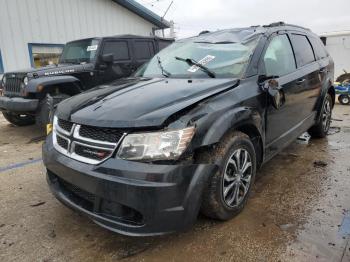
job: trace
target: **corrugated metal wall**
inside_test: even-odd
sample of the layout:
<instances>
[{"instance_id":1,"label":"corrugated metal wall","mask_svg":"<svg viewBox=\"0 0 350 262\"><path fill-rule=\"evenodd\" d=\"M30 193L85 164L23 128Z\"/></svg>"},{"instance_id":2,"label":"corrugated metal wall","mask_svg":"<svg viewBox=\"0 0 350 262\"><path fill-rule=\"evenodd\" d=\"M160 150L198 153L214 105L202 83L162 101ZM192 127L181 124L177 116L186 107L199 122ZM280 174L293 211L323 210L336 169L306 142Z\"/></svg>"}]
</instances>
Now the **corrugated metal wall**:
<instances>
[{"instance_id":1,"label":"corrugated metal wall","mask_svg":"<svg viewBox=\"0 0 350 262\"><path fill-rule=\"evenodd\" d=\"M348 72L350 72L350 35L340 35L338 36L327 36L326 48L334 60L335 64L335 77L337 77L342 74L343 74L345 69Z\"/></svg>"},{"instance_id":2,"label":"corrugated metal wall","mask_svg":"<svg viewBox=\"0 0 350 262\"><path fill-rule=\"evenodd\" d=\"M104 36L128 33L142 35L151 35L154 25L110 0L0 0L0 47L5 71L10 71L22 68L30 67L30 61L28 49L28 43L42 43L63 44L69 41L81 38L96 36Z\"/></svg>"}]
</instances>

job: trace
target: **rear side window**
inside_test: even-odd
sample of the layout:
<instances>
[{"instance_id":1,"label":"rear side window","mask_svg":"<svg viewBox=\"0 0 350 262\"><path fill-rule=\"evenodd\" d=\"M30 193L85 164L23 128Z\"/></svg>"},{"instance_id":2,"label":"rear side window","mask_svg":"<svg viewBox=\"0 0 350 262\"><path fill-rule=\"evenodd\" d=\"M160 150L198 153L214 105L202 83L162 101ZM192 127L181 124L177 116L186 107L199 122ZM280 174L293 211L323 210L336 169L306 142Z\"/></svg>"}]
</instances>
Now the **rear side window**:
<instances>
[{"instance_id":1,"label":"rear side window","mask_svg":"<svg viewBox=\"0 0 350 262\"><path fill-rule=\"evenodd\" d=\"M267 76L282 76L290 73L296 70L295 60L292 48L289 40L287 35L278 35L273 38L269 44L267 48L263 59L266 72Z\"/></svg>"},{"instance_id":2,"label":"rear side window","mask_svg":"<svg viewBox=\"0 0 350 262\"><path fill-rule=\"evenodd\" d=\"M297 64L298 68L313 62L315 59L313 51L309 41L308 41L307 37L303 35L293 34L291 36L291 40L294 50Z\"/></svg>"},{"instance_id":3,"label":"rear side window","mask_svg":"<svg viewBox=\"0 0 350 262\"><path fill-rule=\"evenodd\" d=\"M322 41L321 40L321 39L313 37L309 37L309 39L313 47L314 52L317 59L322 59L328 56L328 54Z\"/></svg>"},{"instance_id":4,"label":"rear side window","mask_svg":"<svg viewBox=\"0 0 350 262\"><path fill-rule=\"evenodd\" d=\"M114 60L129 60L130 58L128 45L127 41L107 41L109 42L105 42L102 54L104 55L107 54L113 54L114 58Z\"/></svg>"},{"instance_id":5,"label":"rear side window","mask_svg":"<svg viewBox=\"0 0 350 262\"><path fill-rule=\"evenodd\" d=\"M135 41L134 44L135 54L135 58L138 59L142 60L143 59L149 59L154 56L154 51L153 42L149 41Z\"/></svg>"}]
</instances>

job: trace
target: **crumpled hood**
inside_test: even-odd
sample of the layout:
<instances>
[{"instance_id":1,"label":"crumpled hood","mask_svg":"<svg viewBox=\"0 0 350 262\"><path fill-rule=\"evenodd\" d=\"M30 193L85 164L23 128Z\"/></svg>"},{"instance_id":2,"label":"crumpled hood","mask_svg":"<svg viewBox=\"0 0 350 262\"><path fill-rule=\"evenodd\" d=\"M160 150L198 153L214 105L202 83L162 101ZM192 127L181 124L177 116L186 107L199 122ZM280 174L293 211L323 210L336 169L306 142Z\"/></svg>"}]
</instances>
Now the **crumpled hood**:
<instances>
[{"instance_id":1,"label":"crumpled hood","mask_svg":"<svg viewBox=\"0 0 350 262\"><path fill-rule=\"evenodd\" d=\"M142 127L159 127L172 115L208 97L238 85L238 79L194 79L190 81L187 79L152 79L130 78L117 81L113 84L108 86L102 86L68 99L60 103L56 112L59 118L82 124L95 126L123 128Z\"/></svg>"}]
</instances>

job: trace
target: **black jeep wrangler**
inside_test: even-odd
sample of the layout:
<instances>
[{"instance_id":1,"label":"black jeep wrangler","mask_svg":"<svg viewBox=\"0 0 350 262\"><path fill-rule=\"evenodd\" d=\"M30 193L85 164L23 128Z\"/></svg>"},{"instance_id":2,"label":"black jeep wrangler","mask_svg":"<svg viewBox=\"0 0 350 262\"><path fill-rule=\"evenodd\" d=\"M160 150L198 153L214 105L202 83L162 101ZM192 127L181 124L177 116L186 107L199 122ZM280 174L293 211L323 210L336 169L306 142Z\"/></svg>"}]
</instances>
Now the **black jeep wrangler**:
<instances>
[{"instance_id":1,"label":"black jeep wrangler","mask_svg":"<svg viewBox=\"0 0 350 262\"><path fill-rule=\"evenodd\" d=\"M83 91L102 84L108 83L120 78L130 76L138 67L146 62L157 52L170 44L174 40L155 37L147 37L127 35L109 37L84 39L70 42L65 45L58 64L36 69L32 69L13 72L7 72L3 77L0 87L0 109L7 120L15 125L22 126L36 123L41 126L45 126L48 122L50 108L56 103L66 98L77 94Z\"/></svg>"}]
</instances>

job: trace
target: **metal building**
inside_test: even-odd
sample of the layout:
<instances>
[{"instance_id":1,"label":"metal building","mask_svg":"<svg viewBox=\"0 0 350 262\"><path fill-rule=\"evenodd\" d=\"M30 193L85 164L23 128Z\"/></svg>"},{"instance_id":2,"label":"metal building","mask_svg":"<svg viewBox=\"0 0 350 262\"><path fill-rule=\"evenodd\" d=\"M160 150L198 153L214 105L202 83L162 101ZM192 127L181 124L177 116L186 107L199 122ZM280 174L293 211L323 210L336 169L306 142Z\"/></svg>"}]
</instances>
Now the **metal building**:
<instances>
[{"instance_id":1,"label":"metal building","mask_svg":"<svg viewBox=\"0 0 350 262\"><path fill-rule=\"evenodd\" d=\"M57 61L63 46L67 41L96 36L104 36L121 34L152 35L159 29L169 28L170 24L157 15L133 0L23 0L19 1L9 0L0 0L0 76L5 71L11 71L31 67L40 67Z\"/></svg>"},{"instance_id":2,"label":"metal building","mask_svg":"<svg viewBox=\"0 0 350 262\"><path fill-rule=\"evenodd\" d=\"M344 74L344 70L350 74L350 31L343 31L341 32L335 32L322 34L321 37L328 51L334 60L335 64L335 78L342 74Z\"/></svg>"}]
</instances>

